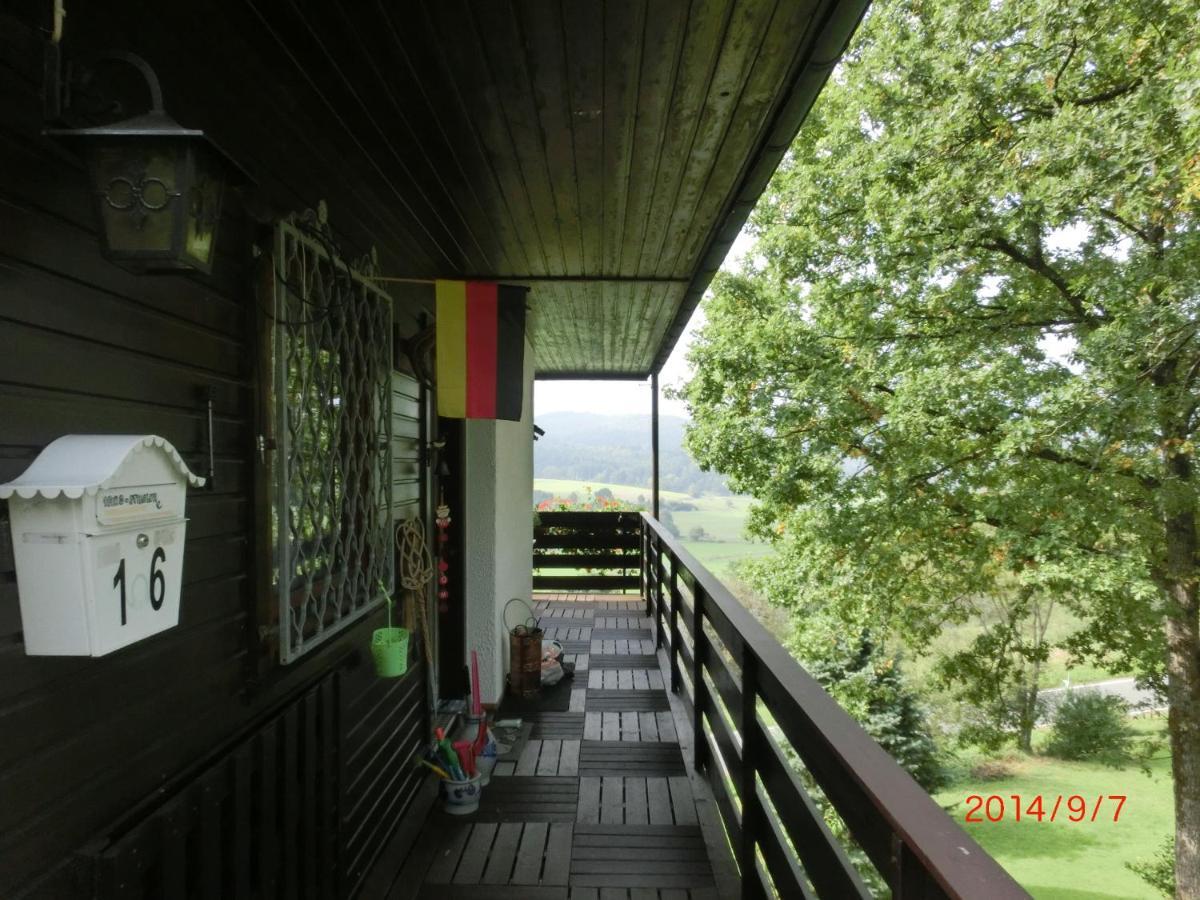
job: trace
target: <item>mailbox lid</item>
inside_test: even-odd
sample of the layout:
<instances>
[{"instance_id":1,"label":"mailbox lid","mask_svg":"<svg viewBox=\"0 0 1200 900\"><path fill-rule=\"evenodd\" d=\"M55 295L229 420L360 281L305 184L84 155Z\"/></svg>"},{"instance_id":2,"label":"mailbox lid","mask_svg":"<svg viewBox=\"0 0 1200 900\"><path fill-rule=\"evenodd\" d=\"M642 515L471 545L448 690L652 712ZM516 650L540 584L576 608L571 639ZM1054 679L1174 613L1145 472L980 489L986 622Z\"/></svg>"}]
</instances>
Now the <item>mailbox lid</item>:
<instances>
[{"instance_id":1,"label":"mailbox lid","mask_svg":"<svg viewBox=\"0 0 1200 900\"><path fill-rule=\"evenodd\" d=\"M156 435L65 435L48 444L24 473L12 482L0 485L0 499L44 497L50 499L62 496L75 500L112 487L179 482L183 487L204 485L205 479L192 473L178 452L166 439Z\"/></svg>"}]
</instances>

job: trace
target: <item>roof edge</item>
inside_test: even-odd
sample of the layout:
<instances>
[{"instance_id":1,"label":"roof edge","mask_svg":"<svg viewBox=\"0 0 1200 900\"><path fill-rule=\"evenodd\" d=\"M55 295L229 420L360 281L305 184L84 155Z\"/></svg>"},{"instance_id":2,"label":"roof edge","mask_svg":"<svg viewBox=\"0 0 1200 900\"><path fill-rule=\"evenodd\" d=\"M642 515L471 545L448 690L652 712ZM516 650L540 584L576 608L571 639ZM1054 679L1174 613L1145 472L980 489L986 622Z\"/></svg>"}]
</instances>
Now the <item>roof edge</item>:
<instances>
[{"instance_id":1,"label":"roof edge","mask_svg":"<svg viewBox=\"0 0 1200 900\"><path fill-rule=\"evenodd\" d=\"M811 44L798 67L786 96L777 109L737 187L730 197L715 229L705 246L698 267L664 336L650 368L652 374L661 372L709 285L798 132L836 64L840 61L871 0L831 0L818 18L821 23L814 31Z\"/></svg>"}]
</instances>

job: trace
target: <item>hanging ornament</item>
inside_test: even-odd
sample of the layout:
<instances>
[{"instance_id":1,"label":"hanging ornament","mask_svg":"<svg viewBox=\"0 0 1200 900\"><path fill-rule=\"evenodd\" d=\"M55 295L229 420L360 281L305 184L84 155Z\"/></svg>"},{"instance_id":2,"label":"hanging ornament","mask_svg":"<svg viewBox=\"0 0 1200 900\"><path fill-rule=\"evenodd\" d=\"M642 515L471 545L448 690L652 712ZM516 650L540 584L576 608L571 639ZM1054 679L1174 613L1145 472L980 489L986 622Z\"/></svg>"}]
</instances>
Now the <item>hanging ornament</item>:
<instances>
[{"instance_id":1,"label":"hanging ornament","mask_svg":"<svg viewBox=\"0 0 1200 900\"><path fill-rule=\"evenodd\" d=\"M451 522L450 510L444 499L444 495L440 494L438 506L435 511L435 523L438 533L438 560L437 567L440 574L438 580L439 587L438 596L438 609L440 615L449 612L449 592L447 588L449 581L448 577L449 563L446 557L449 538L448 530Z\"/></svg>"}]
</instances>

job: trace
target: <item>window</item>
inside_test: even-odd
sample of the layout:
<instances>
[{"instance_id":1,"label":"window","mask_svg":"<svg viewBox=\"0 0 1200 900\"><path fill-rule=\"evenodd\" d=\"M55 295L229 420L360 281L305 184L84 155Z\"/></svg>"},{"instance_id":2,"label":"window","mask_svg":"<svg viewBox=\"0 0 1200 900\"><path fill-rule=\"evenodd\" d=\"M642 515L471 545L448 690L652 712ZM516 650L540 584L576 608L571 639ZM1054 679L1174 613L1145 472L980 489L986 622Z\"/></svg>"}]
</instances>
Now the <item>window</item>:
<instances>
[{"instance_id":1,"label":"window","mask_svg":"<svg viewBox=\"0 0 1200 900\"><path fill-rule=\"evenodd\" d=\"M392 589L393 569L391 506L391 298L342 260L322 226L284 221L276 229L274 257L274 302L272 318L272 406L276 443L272 508L273 584L277 592L280 659L284 664L295 660L383 602L383 591Z\"/></svg>"}]
</instances>

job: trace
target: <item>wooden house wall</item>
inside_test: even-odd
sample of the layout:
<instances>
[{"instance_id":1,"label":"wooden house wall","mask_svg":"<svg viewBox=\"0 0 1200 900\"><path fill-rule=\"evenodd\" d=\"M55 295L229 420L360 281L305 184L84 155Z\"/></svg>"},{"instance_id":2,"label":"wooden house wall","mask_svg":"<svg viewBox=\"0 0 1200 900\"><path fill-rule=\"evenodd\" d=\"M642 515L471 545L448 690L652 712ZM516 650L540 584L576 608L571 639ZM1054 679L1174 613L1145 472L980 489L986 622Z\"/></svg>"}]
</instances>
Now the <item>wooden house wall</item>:
<instances>
[{"instance_id":1,"label":"wooden house wall","mask_svg":"<svg viewBox=\"0 0 1200 900\"><path fill-rule=\"evenodd\" d=\"M180 621L175 629L99 659L30 657L24 651L6 508L0 507L0 896L87 896L95 876L80 848L105 838L117 822L175 793L336 671L339 776L337 816L326 824L336 842L342 895L350 895L420 782L407 758L425 732L426 679L419 663L407 678L388 683L375 679L365 647L375 615L289 667L274 664L259 640L260 582L267 549L255 543L257 458L253 222L237 204L220 229L217 266L211 278L131 275L101 258L84 176L74 160L41 136L41 21L50 4L34 13L0 13L0 482L19 475L47 443L65 433L156 433L170 439L197 472L207 469L205 397L214 401L215 491L190 491ZM305 93L293 90L286 107L275 102L282 87L261 84L262 90L209 98L236 107L234 132L268 174L257 200L287 210L326 199L351 248L388 214L366 184L334 165L338 147L315 131L303 143L293 139ZM119 21L89 22L82 6L71 26L106 46L143 52L152 35L141 7L126 10L143 24L122 32ZM178 90L164 77L169 111L190 126L214 111L189 102L199 89ZM420 479L410 465L395 486L397 501L420 513ZM400 333L416 329L416 311L397 304ZM224 70L213 77L236 81L236 72ZM414 446L416 432L399 436Z\"/></svg>"}]
</instances>

